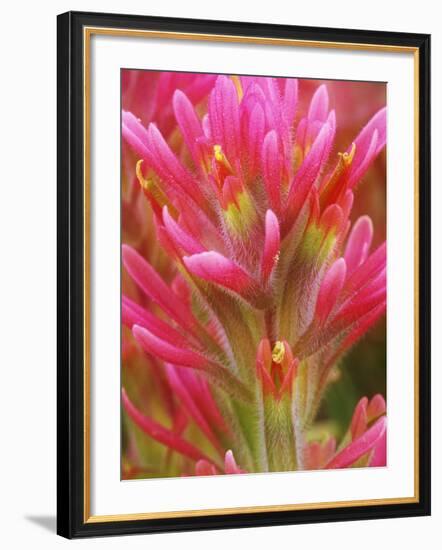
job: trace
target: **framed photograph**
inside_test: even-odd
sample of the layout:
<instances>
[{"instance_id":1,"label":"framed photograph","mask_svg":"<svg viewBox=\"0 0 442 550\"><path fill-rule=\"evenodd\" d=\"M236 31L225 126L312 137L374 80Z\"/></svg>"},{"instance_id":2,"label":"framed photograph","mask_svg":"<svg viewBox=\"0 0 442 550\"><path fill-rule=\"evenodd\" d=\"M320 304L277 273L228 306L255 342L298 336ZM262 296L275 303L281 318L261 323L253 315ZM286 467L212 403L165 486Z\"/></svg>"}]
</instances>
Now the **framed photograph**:
<instances>
[{"instance_id":1,"label":"framed photograph","mask_svg":"<svg viewBox=\"0 0 442 550\"><path fill-rule=\"evenodd\" d=\"M430 35L72 12L58 16L58 533L67 538L123 534L426 515L430 514Z\"/></svg>"}]
</instances>

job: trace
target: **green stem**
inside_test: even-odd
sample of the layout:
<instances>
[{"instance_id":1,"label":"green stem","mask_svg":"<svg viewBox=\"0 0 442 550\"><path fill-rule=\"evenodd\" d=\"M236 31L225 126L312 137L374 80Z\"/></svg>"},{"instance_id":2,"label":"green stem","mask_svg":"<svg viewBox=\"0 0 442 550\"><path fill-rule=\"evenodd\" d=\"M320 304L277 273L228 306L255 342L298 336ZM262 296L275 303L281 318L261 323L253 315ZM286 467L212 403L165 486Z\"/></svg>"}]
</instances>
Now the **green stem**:
<instances>
[{"instance_id":1,"label":"green stem","mask_svg":"<svg viewBox=\"0 0 442 550\"><path fill-rule=\"evenodd\" d=\"M297 469L296 452L296 445L292 421L291 408L291 399L287 396L278 401L274 400L273 396L265 399L265 426L266 444L269 466L269 471L274 471L278 472L285 471L293 471Z\"/></svg>"}]
</instances>

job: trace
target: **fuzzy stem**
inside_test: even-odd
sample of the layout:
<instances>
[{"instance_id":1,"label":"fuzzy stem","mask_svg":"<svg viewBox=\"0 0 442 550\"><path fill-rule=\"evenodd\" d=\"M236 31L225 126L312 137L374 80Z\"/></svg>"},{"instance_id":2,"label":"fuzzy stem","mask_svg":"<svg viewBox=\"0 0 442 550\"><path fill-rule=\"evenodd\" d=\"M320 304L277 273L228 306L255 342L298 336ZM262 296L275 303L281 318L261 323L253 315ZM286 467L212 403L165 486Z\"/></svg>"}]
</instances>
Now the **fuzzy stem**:
<instances>
[{"instance_id":1,"label":"fuzzy stem","mask_svg":"<svg viewBox=\"0 0 442 550\"><path fill-rule=\"evenodd\" d=\"M266 443L269 466L269 471L293 471L297 469L297 465L295 449L295 440L290 411L291 401L289 397L285 397L278 401L274 400L273 397L265 398L265 425Z\"/></svg>"},{"instance_id":2,"label":"fuzzy stem","mask_svg":"<svg viewBox=\"0 0 442 550\"><path fill-rule=\"evenodd\" d=\"M267 336L272 347L278 338L276 322L277 323L276 307L272 307L265 311L265 323Z\"/></svg>"}]
</instances>

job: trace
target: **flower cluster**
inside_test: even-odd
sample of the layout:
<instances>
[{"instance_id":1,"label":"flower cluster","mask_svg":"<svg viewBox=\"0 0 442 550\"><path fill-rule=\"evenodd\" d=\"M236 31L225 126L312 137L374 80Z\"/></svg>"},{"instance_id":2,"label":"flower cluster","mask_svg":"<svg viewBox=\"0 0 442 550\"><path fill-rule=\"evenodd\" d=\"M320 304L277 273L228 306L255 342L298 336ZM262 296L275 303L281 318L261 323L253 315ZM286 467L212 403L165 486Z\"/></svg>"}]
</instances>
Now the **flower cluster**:
<instances>
[{"instance_id":1,"label":"flower cluster","mask_svg":"<svg viewBox=\"0 0 442 550\"><path fill-rule=\"evenodd\" d=\"M333 437L311 442L307 434L314 423L326 389L336 377L337 364L352 345L362 337L386 311L386 243L372 249L373 223L366 214L351 224L354 190L386 143L386 109L378 111L342 153L334 148L337 124L325 84L317 87L305 112L299 110L297 79L284 78L190 75L184 81L163 72L157 87L168 91L156 96L155 116L144 111L143 120L128 110L122 110L122 135L129 152L144 208L136 214L141 220L135 230L152 233L151 224L143 225L143 216L155 225L153 249L160 249L161 263L152 262L151 249L133 243L122 246L122 257L128 292L122 297L123 357L137 356L151 375L145 395L129 390L137 385L128 366L121 400L129 421L160 448L152 448L148 462L156 462L154 475L206 475L385 465L386 407L383 397L362 398L356 407L351 424L338 446ZM133 442L131 468L140 467L140 445ZM122 219L131 218L130 204Z\"/></svg>"}]
</instances>

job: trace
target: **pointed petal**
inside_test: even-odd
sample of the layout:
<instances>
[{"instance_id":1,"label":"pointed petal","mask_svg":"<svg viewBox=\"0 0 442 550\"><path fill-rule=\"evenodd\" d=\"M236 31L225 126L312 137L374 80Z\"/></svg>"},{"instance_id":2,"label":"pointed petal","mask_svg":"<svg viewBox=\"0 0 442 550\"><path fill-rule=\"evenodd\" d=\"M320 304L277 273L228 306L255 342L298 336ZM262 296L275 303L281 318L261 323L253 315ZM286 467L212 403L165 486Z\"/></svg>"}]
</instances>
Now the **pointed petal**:
<instances>
[{"instance_id":1,"label":"pointed petal","mask_svg":"<svg viewBox=\"0 0 442 550\"><path fill-rule=\"evenodd\" d=\"M316 120L325 121L328 115L329 100L327 87L324 83L316 90L314 94L309 107L308 116L309 120Z\"/></svg>"},{"instance_id":2,"label":"pointed petal","mask_svg":"<svg viewBox=\"0 0 442 550\"><path fill-rule=\"evenodd\" d=\"M367 147L371 140L371 137L374 131L378 131L378 140L376 148L376 155L380 152L385 145L386 141L387 123L387 108L385 107L378 111L361 131L355 140L356 148L356 155L358 155L358 147L359 149L359 153L362 157L362 153Z\"/></svg>"},{"instance_id":3,"label":"pointed petal","mask_svg":"<svg viewBox=\"0 0 442 550\"><path fill-rule=\"evenodd\" d=\"M183 384L181 379L177 372L177 367L170 364L166 364L166 373L170 384L174 392L181 402L189 415L195 422L207 438L218 451L221 451L221 447L220 443L214 434L214 433L185 385Z\"/></svg>"},{"instance_id":4,"label":"pointed petal","mask_svg":"<svg viewBox=\"0 0 442 550\"><path fill-rule=\"evenodd\" d=\"M261 381L263 393L265 396L270 394L276 396L277 393L275 384L270 374L266 368L263 362L259 359L257 359L256 369L258 378Z\"/></svg>"},{"instance_id":5,"label":"pointed petal","mask_svg":"<svg viewBox=\"0 0 442 550\"><path fill-rule=\"evenodd\" d=\"M225 455L225 474L236 474L245 473L238 466L235 460L232 450L228 450Z\"/></svg>"},{"instance_id":6,"label":"pointed petal","mask_svg":"<svg viewBox=\"0 0 442 550\"><path fill-rule=\"evenodd\" d=\"M365 156L358 159L359 161L357 165L354 160L353 162L348 175L347 186L350 189L354 188L361 179L374 159L376 155L376 148L378 140L378 133L376 129L372 135L371 140L365 152Z\"/></svg>"},{"instance_id":7,"label":"pointed petal","mask_svg":"<svg viewBox=\"0 0 442 550\"><path fill-rule=\"evenodd\" d=\"M375 446L373 454L369 464L370 467L386 467L386 454L387 448L386 450L387 440L387 429L381 437L378 442Z\"/></svg>"},{"instance_id":8,"label":"pointed petal","mask_svg":"<svg viewBox=\"0 0 442 550\"><path fill-rule=\"evenodd\" d=\"M383 108L377 112L362 130L354 141L356 148L355 156L353 160L348 178L348 187L351 188L361 179L373 161L384 147L386 143L387 120L386 115L387 113L386 108Z\"/></svg>"},{"instance_id":9,"label":"pointed petal","mask_svg":"<svg viewBox=\"0 0 442 550\"><path fill-rule=\"evenodd\" d=\"M187 341L186 338L168 324L123 295L122 298L122 321L128 328L132 329L133 325L139 325L146 328L156 336L170 343L181 345L186 345Z\"/></svg>"},{"instance_id":10,"label":"pointed petal","mask_svg":"<svg viewBox=\"0 0 442 550\"><path fill-rule=\"evenodd\" d=\"M221 205L224 210L228 210L229 206L233 203L239 210L240 206L239 196L245 192L243 185L240 179L234 176L227 176L224 180L222 191L222 196Z\"/></svg>"},{"instance_id":11,"label":"pointed petal","mask_svg":"<svg viewBox=\"0 0 442 550\"><path fill-rule=\"evenodd\" d=\"M239 114L238 95L234 84L231 79L221 74L217 79L215 86L210 96L209 103L209 113L211 133L213 142L220 145L233 166L239 155L240 147L240 129Z\"/></svg>"},{"instance_id":12,"label":"pointed petal","mask_svg":"<svg viewBox=\"0 0 442 550\"><path fill-rule=\"evenodd\" d=\"M265 105L265 110L268 128L276 130L279 139L282 145L282 149L288 153L290 140L290 129L293 121L286 120L285 112L284 100L281 93L282 91L276 78L266 78L261 80L263 81L266 98Z\"/></svg>"},{"instance_id":13,"label":"pointed petal","mask_svg":"<svg viewBox=\"0 0 442 550\"><path fill-rule=\"evenodd\" d=\"M386 284L385 283L378 286L374 287L371 285L367 286L358 293L350 300L345 303L337 312L334 318L333 322L343 330L345 328L349 328L353 323L358 322L369 312L373 309L385 303L386 297Z\"/></svg>"},{"instance_id":14,"label":"pointed petal","mask_svg":"<svg viewBox=\"0 0 442 550\"><path fill-rule=\"evenodd\" d=\"M241 293L253 287L255 283L251 276L235 263L216 251L204 252L190 256L183 257L183 262L191 273L209 282L215 283L236 292Z\"/></svg>"},{"instance_id":15,"label":"pointed petal","mask_svg":"<svg viewBox=\"0 0 442 550\"><path fill-rule=\"evenodd\" d=\"M368 405L367 410L367 417L369 422L377 418L382 415L386 413L386 405L385 400L382 395L376 394L371 400Z\"/></svg>"},{"instance_id":16,"label":"pointed petal","mask_svg":"<svg viewBox=\"0 0 442 550\"><path fill-rule=\"evenodd\" d=\"M260 342L258 346L257 356L257 360L263 364L265 368L269 368L272 360L272 352L269 340L267 338L263 338Z\"/></svg>"},{"instance_id":17,"label":"pointed petal","mask_svg":"<svg viewBox=\"0 0 442 550\"><path fill-rule=\"evenodd\" d=\"M265 224L265 238L264 247L261 265L261 274L264 281L267 281L278 261L280 249L280 231L278 219L274 213L270 210L266 211Z\"/></svg>"},{"instance_id":18,"label":"pointed petal","mask_svg":"<svg viewBox=\"0 0 442 550\"><path fill-rule=\"evenodd\" d=\"M336 303L345 280L346 274L346 263L343 257L335 261L325 275L322 281L316 303L315 318L319 324L325 324Z\"/></svg>"},{"instance_id":19,"label":"pointed petal","mask_svg":"<svg viewBox=\"0 0 442 550\"><path fill-rule=\"evenodd\" d=\"M211 425L222 431L228 431L226 424L211 393L208 382L196 372L190 369L180 369L177 373L181 380L193 397L196 403Z\"/></svg>"},{"instance_id":20,"label":"pointed petal","mask_svg":"<svg viewBox=\"0 0 442 550\"><path fill-rule=\"evenodd\" d=\"M269 373L272 361L272 353L269 340L265 338L259 342L256 360L256 373L261 382L264 395L268 395L271 394L276 395L276 387Z\"/></svg>"},{"instance_id":21,"label":"pointed petal","mask_svg":"<svg viewBox=\"0 0 442 550\"><path fill-rule=\"evenodd\" d=\"M146 128L142 125L141 121L134 116L131 112L123 111L122 114L122 136L135 152L140 157L144 159L150 159L150 154L147 147L148 135Z\"/></svg>"},{"instance_id":22,"label":"pointed petal","mask_svg":"<svg viewBox=\"0 0 442 550\"><path fill-rule=\"evenodd\" d=\"M132 332L135 338L144 350L154 356L178 366L188 367L201 370L204 370L208 363L207 359L198 353L187 348L183 348L165 341L158 337L148 330L138 325L133 325Z\"/></svg>"},{"instance_id":23,"label":"pointed petal","mask_svg":"<svg viewBox=\"0 0 442 550\"><path fill-rule=\"evenodd\" d=\"M160 339L146 329L137 325L133 325L132 332L135 338L146 352L176 366L192 368L196 370L203 370L217 384L229 393L247 401L251 400L251 394L247 387L234 375L226 368L219 364L188 348L184 348L171 344Z\"/></svg>"},{"instance_id":24,"label":"pointed petal","mask_svg":"<svg viewBox=\"0 0 442 550\"><path fill-rule=\"evenodd\" d=\"M296 375L299 364L299 360L296 358L292 360L290 365L284 378L279 391L279 397L283 396L286 392L290 394L292 390L293 382Z\"/></svg>"},{"instance_id":25,"label":"pointed petal","mask_svg":"<svg viewBox=\"0 0 442 550\"><path fill-rule=\"evenodd\" d=\"M281 190L283 163L281 153L278 143L278 138L275 130L271 130L266 136L263 143L262 154L262 166L265 186L270 207L276 212L280 211L281 205L280 188Z\"/></svg>"},{"instance_id":26,"label":"pointed petal","mask_svg":"<svg viewBox=\"0 0 442 550\"><path fill-rule=\"evenodd\" d=\"M336 360L372 327L386 311L386 302L384 300L372 309L367 314L360 318L340 345L334 356L334 361Z\"/></svg>"},{"instance_id":27,"label":"pointed petal","mask_svg":"<svg viewBox=\"0 0 442 550\"><path fill-rule=\"evenodd\" d=\"M197 75L190 73L187 75L188 80L185 86L182 87L190 101L195 105L196 105L205 98L212 89L215 83L216 79L216 74L199 74Z\"/></svg>"},{"instance_id":28,"label":"pointed petal","mask_svg":"<svg viewBox=\"0 0 442 550\"><path fill-rule=\"evenodd\" d=\"M299 214L312 187L321 171L324 167L328 158L334 138L336 128L333 110L327 121L329 122L324 123L308 154L302 163L296 174L294 179L291 184L287 200L287 211L291 222Z\"/></svg>"},{"instance_id":29,"label":"pointed petal","mask_svg":"<svg viewBox=\"0 0 442 550\"><path fill-rule=\"evenodd\" d=\"M141 255L128 245L122 245L122 257L125 268L131 277L141 289L148 296L168 314L173 319L183 327L191 330L195 327L195 322L192 316L186 308L176 297L171 291L169 287L161 278L153 268Z\"/></svg>"},{"instance_id":30,"label":"pointed petal","mask_svg":"<svg viewBox=\"0 0 442 550\"><path fill-rule=\"evenodd\" d=\"M259 168L261 155L261 147L263 142L265 129L265 116L262 107L256 102L251 112L247 130L246 145L248 152L248 168L251 175L254 175Z\"/></svg>"},{"instance_id":31,"label":"pointed petal","mask_svg":"<svg viewBox=\"0 0 442 550\"><path fill-rule=\"evenodd\" d=\"M151 153L150 161L161 179L175 191L182 195L183 193L194 200L199 206L204 207L205 200L194 178L181 163L172 151L160 132L154 124L150 124L148 130L148 147Z\"/></svg>"},{"instance_id":32,"label":"pointed petal","mask_svg":"<svg viewBox=\"0 0 442 550\"><path fill-rule=\"evenodd\" d=\"M365 285L374 278L378 276L386 267L386 243L384 242L366 259L367 260L352 272L347 278L344 290L346 295L351 295Z\"/></svg>"},{"instance_id":33,"label":"pointed petal","mask_svg":"<svg viewBox=\"0 0 442 550\"><path fill-rule=\"evenodd\" d=\"M348 270L348 274L350 274L366 260L371 244L373 236L373 225L371 219L367 216L362 216L355 223L349 237L345 251L344 258L345 258Z\"/></svg>"},{"instance_id":34,"label":"pointed petal","mask_svg":"<svg viewBox=\"0 0 442 550\"><path fill-rule=\"evenodd\" d=\"M342 209L336 204L332 204L325 209L321 216L320 221L320 226L322 229L326 238L328 234L332 231L339 233L342 228L344 220L343 215Z\"/></svg>"},{"instance_id":35,"label":"pointed petal","mask_svg":"<svg viewBox=\"0 0 442 550\"><path fill-rule=\"evenodd\" d=\"M198 140L204 136L203 130L200 122L196 114L193 106L186 95L180 90L176 90L173 97L173 104L175 116L187 146L192 155L194 161L197 166L201 163L200 147L198 145Z\"/></svg>"},{"instance_id":36,"label":"pointed petal","mask_svg":"<svg viewBox=\"0 0 442 550\"><path fill-rule=\"evenodd\" d=\"M164 225L170 237L178 247L183 249L186 254L193 254L203 252L205 249L197 240L180 226L169 214L167 206L164 206L162 212Z\"/></svg>"},{"instance_id":37,"label":"pointed petal","mask_svg":"<svg viewBox=\"0 0 442 550\"><path fill-rule=\"evenodd\" d=\"M352 440L354 440L361 436L366 430L367 426L367 412L368 398L363 396L358 403L355 408L351 422L350 428Z\"/></svg>"},{"instance_id":38,"label":"pointed petal","mask_svg":"<svg viewBox=\"0 0 442 550\"><path fill-rule=\"evenodd\" d=\"M179 453L195 461L202 460L209 460L204 453L170 430L164 427L152 419L142 414L133 404L129 398L124 388L122 390L122 401L124 408L129 416L142 431L157 441Z\"/></svg>"},{"instance_id":39,"label":"pointed petal","mask_svg":"<svg viewBox=\"0 0 442 550\"><path fill-rule=\"evenodd\" d=\"M348 219L350 213L353 205L354 199L354 195L352 191L351 190L347 190L339 201L338 204L342 209L344 217L344 219Z\"/></svg>"},{"instance_id":40,"label":"pointed petal","mask_svg":"<svg viewBox=\"0 0 442 550\"><path fill-rule=\"evenodd\" d=\"M294 78L287 78L285 82L283 104L285 117L288 124L291 125L295 116L296 109L298 100L298 80Z\"/></svg>"},{"instance_id":41,"label":"pointed petal","mask_svg":"<svg viewBox=\"0 0 442 550\"><path fill-rule=\"evenodd\" d=\"M345 468L350 466L365 454L374 448L381 439L385 432L386 428L386 417L381 417L378 421L361 436L351 443L340 452L326 465L326 469L332 469Z\"/></svg>"}]
</instances>

